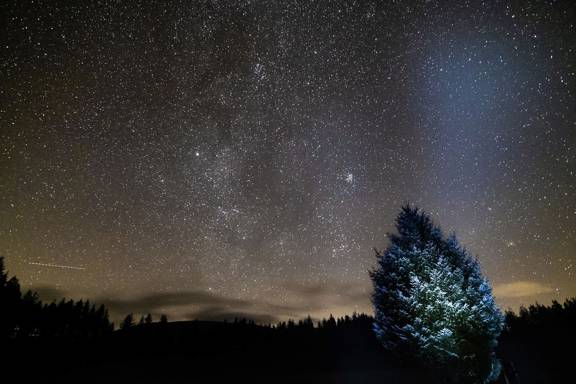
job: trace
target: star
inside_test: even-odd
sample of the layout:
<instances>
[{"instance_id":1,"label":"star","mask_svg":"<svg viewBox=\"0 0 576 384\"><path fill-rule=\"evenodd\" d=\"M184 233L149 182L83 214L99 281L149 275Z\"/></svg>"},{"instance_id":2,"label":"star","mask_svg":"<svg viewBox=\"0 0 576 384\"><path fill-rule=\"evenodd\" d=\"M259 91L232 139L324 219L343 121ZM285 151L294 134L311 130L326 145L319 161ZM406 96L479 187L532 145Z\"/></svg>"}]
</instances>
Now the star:
<instances>
[{"instance_id":1,"label":"star","mask_svg":"<svg viewBox=\"0 0 576 384\"><path fill-rule=\"evenodd\" d=\"M206 2L141 4L125 7L111 1L98 8L80 2L32 6L8 0L1 45L0 152L0 248L9 270L18 276L24 288L57 288L61 295L104 301L129 301L157 293L202 292L223 302L240 304L278 318L350 314L352 308L369 313L373 310L368 293L363 300L349 292L370 292L367 271L374 267L373 248L384 249L401 205L408 202L430 212L447 233L453 232L478 259L484 273L495 286L528 282L560 290L532 292L522 298L504 294L496 299L503 308L576 296L573 274L576 254L576 185L574 59L576 36L568 3L546 6L531 0L503 5L497 2L424 2L408 7L401 2L359 2L353 6L263 1ZM172 321L208 312L209 304L173 306L162 304ZM112 313L115 321L126 315L127 306ZM56 268L45 265L79 267L86 269Z\"/></svg>"}]
</instances>

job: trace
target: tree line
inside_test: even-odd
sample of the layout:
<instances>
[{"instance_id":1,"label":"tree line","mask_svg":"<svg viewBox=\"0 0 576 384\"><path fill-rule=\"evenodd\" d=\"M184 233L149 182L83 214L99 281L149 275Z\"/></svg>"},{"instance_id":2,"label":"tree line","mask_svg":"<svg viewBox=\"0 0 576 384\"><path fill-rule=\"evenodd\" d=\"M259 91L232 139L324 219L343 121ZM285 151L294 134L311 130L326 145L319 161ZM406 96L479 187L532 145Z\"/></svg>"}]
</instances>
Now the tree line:
<instances>
[{"instance_id":1,"label":"tree line","mask_svg":"<svg viewBox=\"0 0 576 384\"><path fill-rule=\"evenodd\" d=\"M37 293L30 290L23 293L18 280L15 276L9 278L4 265L4 259L0 257L0 338L61 337L77 338L98 337L112 332L114 328L113 324L110 320L107 308L103 305L97 306L89 301L80 300L76 301L63 299L46 304L40 300Z\"/></svg>"},{"instance_id":2,"label":"tree line","mask_svg":"<svg viewBox=\"0 0 576 384\"><path fill-rule=\"evenodd\" d=\"M540 334L569 328L573 328L576 323L576 298L566 299L563 304L554 299L551 305L533 304L527 307L521 306L518 313L511 310L506 311L506 330L510 335L536 334Z\"/></svg>"},{"instance_id":3,"label":"tree line","mask_svg":"<svg viewBox=\"0 0 576 384\"><path fill-rule=\"evenodd\" d=\"M108 309L103 305L98 306L87 300L62 299L48 303L43 303L36 292L29 290L23 293L17 277L9 277L5 269L4 260L0 255L0 306L2 315L0 317L0 337L5 338L36 337L96 337L111 333L114 329L114 324L110 319ZM527 307L520 307L518 313L511 310L506 310L504 335L513 336L544 334L552 330L565 329L576 323L576 297L567 300L562 304L555 300L550 305L534 304ZM315 321L309 316L303 319L282 321L275 324L268 324L267 327L281 331L290 330L301 330L314 328L325 329L358 328L371 329L374 319L371 315L355 313L336 318L332 314L327 318ZM130 313L121 322L119 328L124 330L153 323L152 314L142 315L137 322L134 314ZM242 318L235 318L230 324L257 326L253 320ZM167 323L168 319L166 315L161 315L159 323Z\"/></svg>"}]
</instances>

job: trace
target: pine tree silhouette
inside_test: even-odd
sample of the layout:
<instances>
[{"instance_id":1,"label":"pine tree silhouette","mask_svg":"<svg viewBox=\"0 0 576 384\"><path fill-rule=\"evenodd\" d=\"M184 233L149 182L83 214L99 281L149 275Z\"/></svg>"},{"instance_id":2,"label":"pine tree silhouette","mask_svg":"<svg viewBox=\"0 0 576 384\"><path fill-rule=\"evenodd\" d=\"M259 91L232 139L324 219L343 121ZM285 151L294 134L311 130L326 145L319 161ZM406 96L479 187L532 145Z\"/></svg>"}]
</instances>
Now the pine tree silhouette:
<instances>
[{"instance_id":1,"label":"pine tree silhouette","mask_svg":"<svg viewBox=\"0 0 576 384\"><path fill-rule=\"evenodd\" d=\"M18 316L21 298L21 293L19 281L16 277L8 278L8 274L5 269L3 257L0 256L0 305L2 308L2 314L0 317L0 338L15 337L18 323Z\"/></svg>"},{"instance_id":2,"label":"pine tree silhouette","mask_svg":"<svg viewBox=\"0 0 576 384\"><path fill-rule=\"evenodd\" d=\"M121 323L120 325L120 329L123 330L127 330L134 327L134 318L132 313L131 313L127 315Z\"/></svg>"}]
</instances>

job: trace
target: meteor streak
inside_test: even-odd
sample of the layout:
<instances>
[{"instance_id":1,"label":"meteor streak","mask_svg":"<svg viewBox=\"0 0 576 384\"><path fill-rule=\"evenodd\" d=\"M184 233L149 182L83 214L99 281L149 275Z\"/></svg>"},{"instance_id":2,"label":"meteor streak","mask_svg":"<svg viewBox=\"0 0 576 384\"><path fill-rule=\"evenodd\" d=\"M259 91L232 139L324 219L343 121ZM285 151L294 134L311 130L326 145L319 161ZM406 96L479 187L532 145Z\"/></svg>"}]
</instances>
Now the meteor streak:
<instances>
[{"instance_id":1,"label":"meteor streak","mask_svg":"<svg viewBox=\"0 0 576 384\"><path fill-rule=\"evenodd\" d=\"M82 267L70 266L65 265L61 265L45 263L33 262L29 262L30 265L34 265L47 267L51 267L65 269L81 270L85 270L87 268Z\"/></svg>"}]
</instances>

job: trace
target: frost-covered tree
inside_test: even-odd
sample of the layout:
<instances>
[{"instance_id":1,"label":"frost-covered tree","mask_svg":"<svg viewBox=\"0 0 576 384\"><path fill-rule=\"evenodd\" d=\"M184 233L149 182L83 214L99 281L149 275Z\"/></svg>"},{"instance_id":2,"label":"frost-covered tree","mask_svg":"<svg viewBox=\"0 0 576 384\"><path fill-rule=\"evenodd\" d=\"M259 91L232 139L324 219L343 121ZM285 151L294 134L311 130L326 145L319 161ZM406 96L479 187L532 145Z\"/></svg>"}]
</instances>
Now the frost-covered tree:
<instances>
[{"instance_id":1,"label":"frost-covered tree","mask_svg":"<svg viewBox=\"0 0 576 384\"><path fill-rule=\"evenodd\" d=\"M500 366L494 352L503 324L503 316L495 303L489 283L482 275L478 261L460 246L454 235L445 237L439 227L435 226L425 213L409 206L404 206L396 220L398 234L389 234L390 245L384 252L377 252L378 266L370 272L374 288L372 299L375 310L374 332L384 347L398 354L415 358L440 373L448 382L463 383L488 383L496 379L500 371Z\"/></svg>"}]
</instances>

